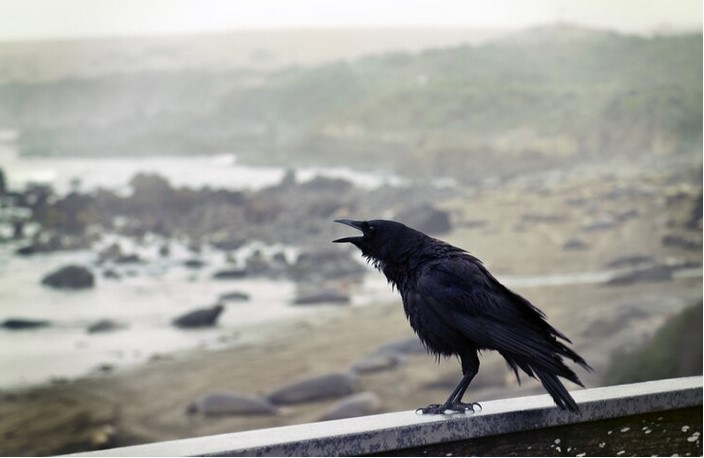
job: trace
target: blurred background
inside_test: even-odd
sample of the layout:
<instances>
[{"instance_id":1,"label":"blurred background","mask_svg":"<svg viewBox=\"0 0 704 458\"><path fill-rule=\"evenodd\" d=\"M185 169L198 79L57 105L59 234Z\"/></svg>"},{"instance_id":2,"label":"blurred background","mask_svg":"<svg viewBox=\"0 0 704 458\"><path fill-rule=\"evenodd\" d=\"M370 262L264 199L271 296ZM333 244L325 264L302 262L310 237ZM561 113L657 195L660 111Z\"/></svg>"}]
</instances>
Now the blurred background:
<instances>
[{"instance_id":1,"label":"blurred background","mask_svg":"<svg viewBox=\"0 0 704 458\"><path fill-rule=\"evenodd\" d=\"M478 255L501 281L536 304L596 370L579 374L587 387L702 374L702 11L700 1L464 1L224 1L0 0L0 455L46 455L408 409L444 400L461 376L456 359L437 361L423 352L406 321L399 297L353 248L329 243L351 232L332 219L396 219ZM499 356L488 353L465 399L477 401L544 393L539 383L524 377L520 386Z\"/></svg>"}]
</instances>

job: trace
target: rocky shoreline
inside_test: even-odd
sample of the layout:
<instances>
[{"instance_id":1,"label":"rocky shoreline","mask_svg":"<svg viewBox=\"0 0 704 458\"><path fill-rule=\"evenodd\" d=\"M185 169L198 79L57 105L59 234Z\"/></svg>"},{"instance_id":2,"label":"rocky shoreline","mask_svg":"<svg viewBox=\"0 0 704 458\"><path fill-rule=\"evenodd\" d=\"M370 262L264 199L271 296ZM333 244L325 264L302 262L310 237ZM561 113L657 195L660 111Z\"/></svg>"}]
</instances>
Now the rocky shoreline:
<instances>
[{"instance_id":1,"label":"rocky shoreline","mask_svg":"<svg viewBox=\"0 0 704 458\"><path fill-rule=\"evenodd\" d=\"M126 371L35 389L0 394L0 431L3 436L2 454L26 455L51 454L312 421L366 413L413 409L443 398L460 373L455 360L441 361L439 366L419 350L397 300L366 307L327 307L327 318L315 322L295 321L270 331L270 339L222 350L181 354ZM492 189L464 189L436 199L437 209L447 214L450 227L441 237L474 253L500 278L621 270L625 273L607 285L606 280L524 286L516 288L547 313L554 325L567 334L596 371L582 376L587 387L600 386L615 349L632 348L647 340L668 318L701 299L701 183L688 168L625 175L607 174L566 177L555 181L514 180ZM302 242L294 257L280 250L251 252L222 275L258 275L298 282L304 299L313 297L307 287L336 284L349 293L362 265L352 253L325 246L340 233L331 218L372 214L394 217L410 200L386 201L386 195L402 191L386 190L369 199L369 193L336 183L333 191L263 190L261 194L238 197L259 209L252 228L262 228L262 240L282 226L282 240ZM474 401L542 392L530 379L519 388L501 360L486 354L471 394ZM205 231L206 224L177 230L166 224L160 229L146 219L141 223L125 223L122 215L122 223L108 226L126 236L150 240L147 232L169 228L169 237L211 244L220 229ZM103 263L90 267L102 275L109 266L120 269L149 260L121 247L102 250ZM299 208L324 208L317 213L284 212L279 205L299 191L307 196ZM183 268L198 272L207 260L194 248ZM307 400L290 403L273 394L287 388ZM336 394L320 399L306 398L306 393L319 391L323 385ZM243 242L230 241L216 250L233 255ZM235 196L228 194L212 208L229 209ZM233 289L229 300L247 300L247 292ZM196 215L206 214L207 203L193 207ZM101 197L89 196L93 204L87 208L100 208ZM288 215L261 216L275 208ZM190 217L172 215L173 221L190 221ZM323 288L324 300L337 299ZM217 193L203 191L210 201ZM51 229L66 228L64 220ZM46 438L40 445L33 439L38 436ZM84 234L91 234L91 224L85 226ZM325 199L337 203L325 208Z\"/></svg>"}]
</instances>

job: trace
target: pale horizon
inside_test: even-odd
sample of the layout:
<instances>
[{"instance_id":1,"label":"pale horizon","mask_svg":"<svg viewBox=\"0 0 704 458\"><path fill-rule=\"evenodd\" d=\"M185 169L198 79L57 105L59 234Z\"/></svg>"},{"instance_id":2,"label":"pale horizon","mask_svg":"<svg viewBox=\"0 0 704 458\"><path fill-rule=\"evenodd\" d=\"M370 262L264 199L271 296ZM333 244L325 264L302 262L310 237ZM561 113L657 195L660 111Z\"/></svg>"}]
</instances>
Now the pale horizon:
<instances>
[{"instance_id":1,"label":"pale horizon","mask_svg":"<svg viewBox=\"0 0 704 458\"><path fill-rule=\"evenodd\" d=\"M452 0L395 0L340 2L318 0L237 2L218 0L64 0L60 1L38 0L0 0L0 41L25 41L177 35L294 29L409 29L415 28L436 29L519 29L561 23L633 34L698 31L702 30L702 6L700 1L684 0L676 2L653 0L646 3L630 0L611 1L527 0L500 0L482 3Z\"/></svg>"}]
</instances>

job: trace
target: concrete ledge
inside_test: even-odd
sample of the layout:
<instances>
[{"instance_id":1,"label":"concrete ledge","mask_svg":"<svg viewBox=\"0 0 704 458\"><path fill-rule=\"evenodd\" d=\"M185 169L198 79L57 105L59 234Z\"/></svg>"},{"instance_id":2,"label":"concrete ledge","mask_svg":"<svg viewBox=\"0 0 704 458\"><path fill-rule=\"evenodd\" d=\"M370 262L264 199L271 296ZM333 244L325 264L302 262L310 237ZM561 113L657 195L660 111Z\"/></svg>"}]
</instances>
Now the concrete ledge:
<instances>
[{"instance_id":1,"label":"concrete ledge","mask_svg":"<svg viewBox=\"0 0 704 458\"><path fill-rule=\"evenodd\" d=\"M523 431L692 407L702 406L702 376L691 377L581 390L572 393L582 412L578 415L558 410L548 395L543 395L483 402L483 411L473 414L449 416L423 416L407 411L363 417L169 441L77 454L72 456L314 456L361 455Z\"/></svg>"}]
</instances>

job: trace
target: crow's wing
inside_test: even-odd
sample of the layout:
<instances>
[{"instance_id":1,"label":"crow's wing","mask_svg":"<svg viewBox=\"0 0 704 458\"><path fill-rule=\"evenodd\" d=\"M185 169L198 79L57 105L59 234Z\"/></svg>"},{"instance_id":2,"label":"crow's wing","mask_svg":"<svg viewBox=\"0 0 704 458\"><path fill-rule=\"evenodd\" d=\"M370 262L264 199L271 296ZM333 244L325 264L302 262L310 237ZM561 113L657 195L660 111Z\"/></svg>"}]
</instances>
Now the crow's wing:
<instances>
[{"instance_id":1,"label":"crow's wing","mask_svg":"<svg viewBox=\"0 0 704 458\"><path fill-rule=\"evenodd\" d=\"M420 269L412 296L430 309L450 328L459 332L479 348L499 350L502 354L510 354L539 361L544 365L551 366L556 363L553 352L571 351L556 341L556 337L568 340L545 321L545 315L528 301L499 283L476 258L467 255L449 257L426 264Z\"/></svg>"}]
</instances>

